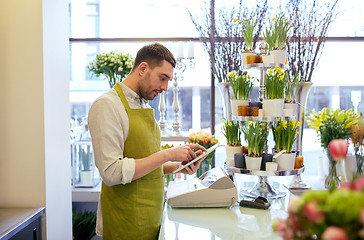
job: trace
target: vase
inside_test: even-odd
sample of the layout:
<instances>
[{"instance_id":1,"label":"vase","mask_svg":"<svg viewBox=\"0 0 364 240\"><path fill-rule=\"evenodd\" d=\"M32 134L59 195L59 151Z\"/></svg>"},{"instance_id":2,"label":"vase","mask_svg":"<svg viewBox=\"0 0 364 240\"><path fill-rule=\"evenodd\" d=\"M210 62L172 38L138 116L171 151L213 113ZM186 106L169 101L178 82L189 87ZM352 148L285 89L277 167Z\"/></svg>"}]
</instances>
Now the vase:
<instances>
[{"instance_id":1,"label":"vase","mask_svg":"<svg viewBox=\"0 0 364 240\"><path fill-rule=\"evenodd\" d=\"M284 153L277 157L275 161L278 163L278 170L281 171L293 170L294 168L296 153Z\"/></svg>"},{"instance_id":2,"label":"vase","mask_svg":"<svg viewBox=\"0 0 364 240\"><path fill-rule=\"evenodd\" d=\"M220 91L222 100L223 102L223 106L224 118L227 120L231 121L232 120L232 116L231 99L232 94L231 92L230 83L228 82L221 82L217 85Z\"/></svg>"},{"instance_id":3,"label":"vase","mask_svg":"<svg viewBox=\"0 0 364 240\"><path fill-rule=\"evenodd\" d=\"M325 177L325 188L330 188L333 186L339 186L340 184L340 180L337 169L337 163L331 156L328 150L329 149L326 149L326 153L328 158L329 166L328 176Z\"/></svg>"},{"instance_id":4,"label":"vase","mask_svg":"<svg viewBox=\"0 0 364 240\"><path fill-rule=\"evenodd\" d=\"M284 99L263 99L263 115L266 117L281 117L283 114Z\"/></svg>"},{"instance_id":5,"label":"vase","mask_svg":"<svg viewBox=\"0 0 364 240\"><path fill-rule=\"evenodd\" d=\"M357 175L360 176L364 176L364 146L362 145L358 147L355 147L355 152L357 167L356 166L357 171Z\"/></svg>"},{"instance_id":6,"label":"vase","mask_svg":"<svg viewBox=\"0 0 364 240\"><path fill-rule=\"evenodd\" d=\"M286 64L286 50L284 49L280 49L282 50L274 50L270 51L270 53L273 57L274 63L279 64Z\"/></svg>"},{"instance_id":7,"label":"vase","mask_svg":"<svg viewBox=\"0 0 364 240\"><path fill-rule=\"evenodd\" d=\"M241 99L232 99L231 101L232 111L232 115L235 116L246 116L246 112L245 113L245 115L239 115L239 111L238 110L239 106L246 106L246 110L249 105L249 100ZM243 114L244 114L244 113L240 113Z\"/></svg>"},{"instance_id":8,"label":"vase","mask_svg":"<svg viewBox=\"0 0 364 240\"><path fill-rule=\"evenodd\" d=\"M215 151L211 152L201 163L200 166L197 170L196 173L196 177L199 177L212 168L212 160L215 153Z\"/></svg>"},{"instance_id":9,"label":"vase","mask_svg":"<svg viewBox=\"0 0 364 240\"><path fill-rule=\"evenodd\" d=\"M89 170L87 171L80 171L80 184L84 186L92 186L93 184L93 171Z\"/></svg>"},{"instance_id":10,"label":"vase","mask_svg":"<svg viewBox=\"0 0 364 240\"><path fill-rule=\"evenodd\" d=\"M352 182L354 176L357 171L357 167L356 156L353 154L347 154L347 155L344 160L343 158L345 177L345 182Z\"/></svg>"},{"instance_id":11,"label":"vase","mask_svg":"<svg viewBox=\"0 0 364 240\"><path fill-rule=\"evenodd\" d=\"M246 169L247 168L249 170L260 170L262 159L261 155L260 157L255 157L245 156Z\"/></svg>"},{"instance_id":12,"label":"vase","mask_svg":"<svg viewBox=\"0 0 364 240\"><path fill-rule=\"evenodd\" d=\"M243 152L243 148L240 146L227 146L225 147L226 151L226 165L233 167L235 166L234 161L234 154L237 153L241 153Z\"/></svg>"}]
</instances>

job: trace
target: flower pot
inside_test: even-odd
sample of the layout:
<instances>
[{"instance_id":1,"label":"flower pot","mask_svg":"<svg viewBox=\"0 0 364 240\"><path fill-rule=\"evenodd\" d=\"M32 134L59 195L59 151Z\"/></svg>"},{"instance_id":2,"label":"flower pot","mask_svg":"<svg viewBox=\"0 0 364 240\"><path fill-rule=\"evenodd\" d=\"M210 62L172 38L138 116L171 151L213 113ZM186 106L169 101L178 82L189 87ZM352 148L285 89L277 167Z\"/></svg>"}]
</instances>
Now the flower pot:
<instances>
[{"instance_id":1,"label":"flower pot","mask_svg":"<svg viewBox=\"0 0 364 240\"><path fill-rule=\"evenodd\" d=\"M253 55L253 56L257 55L253 52L243 52L242 55L242 62L244 65L249 64L247 61L248 55Z\"/></svg>"},{"instance_id":2,"label":"flower pot","mask_svg":"<svg viewBox=\"0 0 364 240\"><path fill-rule=\"evenodd\" d=\"M293 170L294 168L296 153L284 153L275 159L278 164L278 170L281 171L289 170Z\"/></svg>"},{"instance_id":3,"label":"flower pot","mask_svg":"<svg viewBox=\"0 0 364 240\"><path fill-rule=\"evenodd\" d=\"M283 50L274 50L270 51L270 53L273 57L274 63L279 64L286 64L286 50L282 49Z\"/></svg>"},{"instance_id":4,"label":"flower pot","mask_svg":"<svg viewBox=\"0 0 364 240\"><path fill-rule=\"evenodd\" d=\"M284 99L263 99L263 113L265 117L279 117L283 116L283 113Z\"/></svg>"},{"instance_id":5,"label":"flower pot","mask_svg":"<svg viewBox=\"0 0 364 240\"><path fill-rule=\"evenodd\" d=\"M253 157L245 156L246 169L251 170L260 170L262 159L262 157Z\"/></svg>"},{"instance_id":6,"label":"flower pot","mask_svg":"<svg viewBox=\"0 0 364 240\"><path fill-rule=\"evenodd\" d=\"M287 117L296 116L298 108L298 104L296 103L284 103L283 112L283 116Z\"/></svg>"},{"instance_id":7,"label":"flower pot","mask_svg":"<svg viewBox=\"0 0 364 240\"><path fill-rule=\"evenodd\" d=\"M237 153L242 153L243 149L241 146L227 146L225 147L226 151L226 163L229 167L230 166L234 167L234 154Z\"/></svg>"},{"instance_id":8,"label":"flower pot","mask_svg":"<svg viewBox=\"0 0 364 240\"><path fill-rule=\"evenodd\" d=\"M235 167L237 168L241 168L245 169L246 168L245 163L245 154L243 153L235 153L234 155L234 159Z\"/></svg>"},{"instance_id":9,"label":"flower pot","mask_svg":"<svg viewBox=\"0 0 364 240\"><path fill-rule=\"evenodd\" d=\"M274 62L274 56L272 55L262 55L263 64L273 64Z\"/></svg>"},{"instance_id":10,"label":"flower pot","mask_svg":"<svg viewBox=\"0 0 364 240\"><path fill-rule=\"evenodd\" d=\"M239 115L238 112L238 106L246 106L246 110L249 105L249 100L236 99L232 99L231 101L232 111L232 115L235 116L246 116L246 114L244 115Z\"/></svg>"},{"instance_id":11,"label":"flower pot","mask_svg":"<svg viewBox=\"0 0 364 240\"><path fill-rule=\"evenodd\" d=\"M86 186L92 186L93 184L93 171L89 170L90 171L80 171L80 184Z\"/></svg>"}]
</instances>

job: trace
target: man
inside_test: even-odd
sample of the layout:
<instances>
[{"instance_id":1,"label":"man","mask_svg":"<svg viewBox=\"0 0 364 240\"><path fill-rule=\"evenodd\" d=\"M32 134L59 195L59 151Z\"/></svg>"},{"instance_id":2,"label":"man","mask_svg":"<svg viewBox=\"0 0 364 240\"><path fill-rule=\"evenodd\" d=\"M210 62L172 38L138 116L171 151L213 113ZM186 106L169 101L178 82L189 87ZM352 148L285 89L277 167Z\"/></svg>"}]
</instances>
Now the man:
<instances>
[{"instance_id":1,"label":"man","mask_svg":"<svg viewBox=\"0 0 364 240\"><path fill-rule=\"evenodd\" d=\"M162 45L157 43L145 46L138 51L133 68L129 74L123 81L116 84L114 88L105 93L92 104L88 116L88 120L94 152L95 161L103 181L98 208L96 233L102 235L104 240L133 239L157 239L163 211L164 181L164 174L171 173L179 167L182 162L188 162L206 150L200 145L192 144L160 151L160 133L159 128L154 118L154 113L147 102L168 89L168 81L172 79L173 72L176 62L170 51ZM182 173L192 174L199 168L201 160L187 168ZM195 154L194 149L199 149Z\"/></svg>"}]
</instances>

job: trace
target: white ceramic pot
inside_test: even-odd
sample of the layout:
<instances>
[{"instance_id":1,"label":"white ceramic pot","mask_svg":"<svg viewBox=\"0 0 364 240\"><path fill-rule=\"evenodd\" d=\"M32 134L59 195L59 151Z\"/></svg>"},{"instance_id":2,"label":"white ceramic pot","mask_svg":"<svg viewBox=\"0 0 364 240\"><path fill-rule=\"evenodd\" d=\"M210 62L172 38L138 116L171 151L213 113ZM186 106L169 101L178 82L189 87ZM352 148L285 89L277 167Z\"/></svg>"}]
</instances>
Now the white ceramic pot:
<instances>
[{"instance_id":1,"label":"white ceramic pot","mask_svg":"<svg viewBox=\"0 0 364 240\"><path fill-rule=\"evenodd\" d=\"M344 160L343 161L345 176L346 183L347 182L351 182L353 179L353 177L357 170L356 156L352 154L348 154Z\"/></svg>"},{"instance_id":2,"label":"white ceramic pot","mask_svg":"<svg viewBox=\"0 0 364 240\"><path fill-rule=\"evenodd\" d=\"M262 55L262 58L263 64L273 64L274 62L274 56L272 55Z\"/></svg>"},{"instance_id":3,"label":"white ceramic pot","mask_svg":"<svg viewBox=\"0 0 364 240\"><path fill-rule=\"evenodd\" d=\"M274 63L281 64L285 64L286 62L286 50L282 49L284 50L274 50L270 51L270 53L273 57L274 59Z\"/></svg>"},{"instance_id":4,"label":"white ceramic pot","mask_svg":"<svg viewBox=\"0 0 364 240\"><path fill-rule=\"evenodd\" d=\"M246 169L247 168L249 170L260 170L261 167L262 157L253 157L245 156Z\"/></svg>"},{"instance_id":5,"label":"white ceramic pot","mask_svg":"<svg viewBox=\"0 0 364 240\"><path fill-rule=\"evenodd\" d=\"M249 106L249 100L233 99L231 100L232 110L232 115L234 116L238 116L238 106L242 106L241 105L245 106Z\"/></svg>"},{"instance_id":6,"label":"white ceramic pot","mask_svg":"<svg viewBox=\"0 0 364 240\"><path fill-rule=\"evenodd\" d=\"M93 175L93 171L80 171L80 184L83 185L88 186L92 186Z\"/></svg>"},{"instance_id":7,"label":"white ceramic pot","mask_svg":"<svg viewBox=\"0 0 364 240\"><path fill-rule=\"evenodd\" d=\"M275 160L278 164L278 170L281 171L289 170L293 170L294 168L296 153L283 153L283 154L276 158L276 160Z\"/></svg>"},{"instance_id":8,"label":"white ceramic pot","mask_svg":"<svg viewBox=\"0 0 364 240\"><path fill-rule=\"evenodd\" d=\"M251 52L244 52L241 54L242 58L242 62L245 66L247 63L247 56L250 55L257 55L255 53Z\"/></svg>"},{"instance_id":9,"label":"white ceramic pot","mask_svg":"<svg viewBox=\"0 0 364 240\"><path fill-rule=\"evenodd\" d=\"M286 117L295 116L297 114L298 106L298 104L296 103L284 103L283 112L283 116L288 116Z\"/></svg>"},{"instance_id":10,"label":"white ceramic pot","mask_svg":"<svg viewBox=\"0 0 364 240\"><path fill-rule=\"evenodd\" d=\"M237 153L242 153L243 151L243 150L242 146L227 146L225 147L226 151L226 164L229 166L234 167L235 165L234 158L234 154Z\"/></svg>"},{"instance_id":11,"label":"white ceramic pot","mask_svg":"<svg viewBox=\"0 0 364 240\"><path fill-rule=\"evenodd\" d=\"M279 117L283 116L283 113L284 99L263 99L263 115L266 117Z\"/></svg>"}]
</instances>

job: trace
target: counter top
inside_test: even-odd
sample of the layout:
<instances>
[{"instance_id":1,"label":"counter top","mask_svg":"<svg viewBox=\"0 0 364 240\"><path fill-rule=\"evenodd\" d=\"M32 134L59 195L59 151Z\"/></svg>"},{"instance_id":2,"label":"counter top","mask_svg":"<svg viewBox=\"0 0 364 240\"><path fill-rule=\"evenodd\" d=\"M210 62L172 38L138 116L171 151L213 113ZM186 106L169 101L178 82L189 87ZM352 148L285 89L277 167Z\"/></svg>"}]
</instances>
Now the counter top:
<instances>
[{"instance_id":1,"label":"counter top","mask_svg":"<svg viewBox=\"0 0 364 240\"><path fill-rule=\"evenodd\" d=\"M41 216L45 213L45 207L37 208L0 208L0 239L5 240L9 239L17 233L23 229L29 224Z\"/></svg>"}]
</instances>

